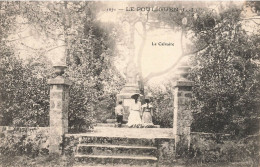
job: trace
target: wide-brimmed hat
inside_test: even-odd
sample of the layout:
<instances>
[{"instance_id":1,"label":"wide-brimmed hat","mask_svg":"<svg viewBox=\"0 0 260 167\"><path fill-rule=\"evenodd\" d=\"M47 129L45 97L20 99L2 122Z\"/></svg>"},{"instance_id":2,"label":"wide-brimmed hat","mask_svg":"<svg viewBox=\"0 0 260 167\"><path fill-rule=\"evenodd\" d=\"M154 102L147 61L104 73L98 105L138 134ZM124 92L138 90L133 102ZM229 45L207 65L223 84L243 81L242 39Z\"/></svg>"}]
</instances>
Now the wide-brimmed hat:
<instances>
[{"instance_id":1,"label":"wide-brimmed hat","mask_svg":"<svg viewBox=\"0 0 260 167\"><path fill-rule=\"evenodd\" d=\"M140 94L136 93L132 95L131 98L135 99L136 98L140 97L142 95Z\"/></svg>"}]
</instances>

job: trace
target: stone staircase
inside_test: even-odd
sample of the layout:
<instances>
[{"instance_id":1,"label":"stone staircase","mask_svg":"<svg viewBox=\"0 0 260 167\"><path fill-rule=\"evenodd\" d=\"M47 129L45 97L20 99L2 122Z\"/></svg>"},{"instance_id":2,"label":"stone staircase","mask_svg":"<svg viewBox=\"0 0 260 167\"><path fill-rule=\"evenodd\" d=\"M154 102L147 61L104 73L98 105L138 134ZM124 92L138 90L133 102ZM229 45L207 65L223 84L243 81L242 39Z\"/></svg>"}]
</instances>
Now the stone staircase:
<instances>
[{"instance_id":1,"label":"stone staircase","mask_svg":"<svg viewBox=\"0 0 260 167\"><path fill-rule=\"evenodd\" d=\"M158 166L158 150L156 140L151 138L134 138L120 137L84 136L79 136L79 142L76 149L75 156L75 160L76 164L84 164L90 166L100 164L111 164L115 165L119 164L123 165L124 164L132 165L151 166Z\"/></svg>"}]
</instances>

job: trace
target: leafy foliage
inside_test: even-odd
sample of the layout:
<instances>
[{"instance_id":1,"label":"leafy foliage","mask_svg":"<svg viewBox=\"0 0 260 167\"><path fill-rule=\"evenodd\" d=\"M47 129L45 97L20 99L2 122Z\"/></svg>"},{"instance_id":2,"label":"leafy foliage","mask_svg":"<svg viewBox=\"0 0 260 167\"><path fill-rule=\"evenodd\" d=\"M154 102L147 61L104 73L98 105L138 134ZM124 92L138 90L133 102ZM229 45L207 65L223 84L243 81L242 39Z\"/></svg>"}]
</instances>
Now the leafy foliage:
<instances>
[{"instance_id":1,"label":"leafy foliage","mask_svg":"<svg viewBox=\"0 0 260 167\"><path fill-rule=\"evenodd\" d=\"M4 118L2 124L5 125L28 126L44 126L48 125L48 111L49 101L47 81L48 76L49 72L45 64L41 63L44 60L38 60L36 58L29 60L28 64L23 64L21 60L17 59L14 55L3 55L5 56L0 58L1 64L1 79L0 83L1 95L1 107L2 115Z\"/></svg>"},{"instance_id":2,"label":"leafy foliage","mask_svg":"<svg viewBox=\"0 0 260 167\"><path fill-rule=\"evenodd\" d=\"M259 111L259 68L256 61L259 57L258 52L259 52L258 41L260 40L255 37L247 35L240 22L240 11L238 10L230 9L220 14L222 21L215 29L213 35L209 36L209 37L215 40L210 40L208 47L204 50L198 53L194 58L194 66L191 71L191 79L195 82L194 93L196 106L200 108L200 112L196 114L195 118L194 129L201 131L214 132L226 132L239 135L246 135L253 134L258 131L259 127L258 119Z\"/></svg>"},{"instance_id":3,"label":"leafy foliage","mask_svg":"<svg viewBox=\"0 0 260 167\"><path fill-rule=\"evenodd\" d=\"M160 125L161 128L172 128L173 126L173 93L171 89L170 90L171 86L170 85L166 85L166 90L164 90L161 88L160 87L156 88L149 88L149 92L151 92L153 97L154 97L153 100L152 105L154 106L154 110L153 123L156 125Z\"/></svg>"},{"instance_id":4,"label":"leafy foliage","mask_svg":"<svg viewBox=\"0 0 260 167\"><path fill-rule=\"evenodd\" d=\"M101 27L100 23L95 21L91 16L90 21L83 23L83 27L82 36L75 38L71 41L74 46L68 51L71 53L68 64L70 65L67 74L74 83L71 89L71 99L69 107L69 111L70 125L81 127L82 125L89 126L94 121L101 121L110 116L106 113L112 113L115 102L115 95L122 84L122 79L117 71L111 62L114 54L114 42L108 32L113 30L110 24L105 28ZM90 16L87 15L85 19Z\"/></svg>"}]
</instances>

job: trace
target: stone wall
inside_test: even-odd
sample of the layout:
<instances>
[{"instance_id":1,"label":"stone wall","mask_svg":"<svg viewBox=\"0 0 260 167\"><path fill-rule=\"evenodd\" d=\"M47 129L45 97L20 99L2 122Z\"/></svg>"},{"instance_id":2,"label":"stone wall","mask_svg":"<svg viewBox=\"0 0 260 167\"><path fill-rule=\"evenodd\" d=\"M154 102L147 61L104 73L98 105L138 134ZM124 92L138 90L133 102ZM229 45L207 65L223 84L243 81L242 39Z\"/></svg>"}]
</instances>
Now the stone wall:
<instances>
[{"instance_id":1,"label":"stone wall","mask_svg":"<svg viewBox=\"0 0 260 167\"><path fill-rule=\"evenodd\" d=\"M202 146L203 144L203 149L205 149L205 151L217 151L219 150L218 146L219 147L227 141L231 141L232 139L231 135L229 134L215 133L211 133L195 132L191 132L191 137L190 141L191 145L191 149L193 147L198 147L198 148Z\"/></svg>"},{"instance_id":2,"label":"stone wall","mask_svg":"<svg viewBox=\"0 0 260 167\"><path fill-rule=\"evenodd\" d=\"M30 136L33 135L41 134L45 136L48 136L49 134L49 127L16 127L4 126L0 126L0 132L1 136L6 135L4 134L9 134L13 133L18 134Z\"/></svg>"},{"instance_id":3,"label":"stone wall","mask_svg":"<svg viewBox=\"0 0 260 167\"><path fill-rule=\"evenodd\" d=\"M230 134L216 133L212 133L196 132L191 132L191 141L195 142L193 141L197 139L202 139L210 141L211 140L217 141L218 142L222 142L227 140L231 140L231 136Z\"/></svg>"},{"instance_id":4,"label":"stone wall","mask_svg":"<svg viewBox=\"0 0 260 167\"><path fill-rule=\"evenodd\" d=\"M16 127L0 126L0 150L1 154L18 155L23 154L21 155L27 154L31 156L35 156L39 154L47 154L49 149L49 127Z\"/></svg>"},{"instance_id":5,"label":"stone wall","mask_svg":"<svg viewBox=\"0 0 260 167\"><path fill-rule=\"evenodd\" d=\"M229 156L233 155L229 155L236 146L235 146L233 141L231 135L227 134L219 134L221 133L216 134L212 133L192 132L191 135L191 142L190 151L191 157L193 161L208 162L214 162L227 161Z\"/></svg>"}]
</instances>

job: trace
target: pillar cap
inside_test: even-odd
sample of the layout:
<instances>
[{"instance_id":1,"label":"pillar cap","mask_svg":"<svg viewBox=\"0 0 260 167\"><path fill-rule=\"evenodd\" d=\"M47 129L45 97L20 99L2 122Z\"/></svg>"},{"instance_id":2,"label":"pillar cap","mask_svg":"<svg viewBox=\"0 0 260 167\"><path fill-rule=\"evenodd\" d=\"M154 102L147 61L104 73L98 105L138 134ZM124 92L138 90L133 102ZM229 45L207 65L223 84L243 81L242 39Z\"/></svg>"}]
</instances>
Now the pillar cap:
<instances>
[{"instance_id":1,"label":"pillar cap","mask_svg":"<svg viewBox=\"0 0 260 167\"><path fill-rule=\"evenodd\" d=\"M176 87L184 86L188 87L192 87L194 84L194 82L193 81L185 80L178 80L180 81L176 81L173 85Z\"/></svg>"},{"instance_id":2,"label":"pillar cap","mask_svg":"<svg viewBox=\"0 0 260 167\"><path fill-rule=\"evenodd\" d=\"M72 85L72 83L69 79L59 76L58 77L50 79L48 79L47 83L50 85Z\"/></svg>"}]
</instances>

